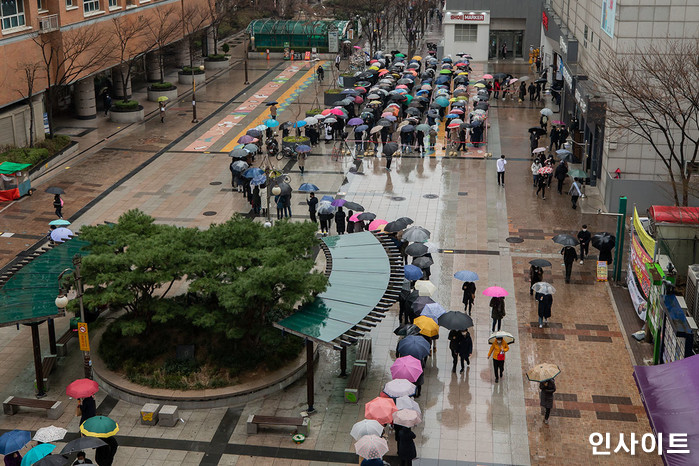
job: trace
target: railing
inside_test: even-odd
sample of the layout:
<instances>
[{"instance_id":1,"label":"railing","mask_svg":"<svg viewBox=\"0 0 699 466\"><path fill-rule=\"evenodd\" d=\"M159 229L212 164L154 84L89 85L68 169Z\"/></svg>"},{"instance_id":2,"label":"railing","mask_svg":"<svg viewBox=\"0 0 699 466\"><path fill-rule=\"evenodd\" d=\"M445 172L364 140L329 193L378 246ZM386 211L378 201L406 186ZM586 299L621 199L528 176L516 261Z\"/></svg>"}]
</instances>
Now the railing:
<instances>
[{"instance_id":1,"label":"railing","mask_svg":"<svg viewBox=\"0 0 699 466\"><path fill-rule=\"evenodd\" d=\"M57 30L59 29L58 14L54 14L46 16L39 18L39 33L45 33Z\"/></svg>"}]
</instances>

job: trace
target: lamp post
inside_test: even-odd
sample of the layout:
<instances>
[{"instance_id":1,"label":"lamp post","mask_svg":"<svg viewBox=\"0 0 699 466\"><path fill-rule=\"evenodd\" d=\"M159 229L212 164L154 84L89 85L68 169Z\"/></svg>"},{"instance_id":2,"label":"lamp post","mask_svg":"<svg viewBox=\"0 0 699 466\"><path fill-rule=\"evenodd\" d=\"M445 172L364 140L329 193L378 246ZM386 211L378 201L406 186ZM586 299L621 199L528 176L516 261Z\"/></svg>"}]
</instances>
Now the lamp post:
<instances>
[{"instance_id":1,"label":"lamp post","mask_svg":"<svg viewBox=\"0 0 699 466\"><path fill-rule=\"evenodd\" d=\"M83 353L84 367L84 374L85 378L92 379L92 365L89 347L89 340L87 332L87 324L85 320L85 314L83 302L83 294L84 294L80 272L82 257L77 253L72 260L74 266L74 272L72 278L75 282L80 310L80 321L78 325L79 333L84 327L86 346ZM55 301L56 306L61 309L65 309L69 301L66 290L61 287L59 294ZM58 276L59 285L64 274L73 270L69 269L65 269Z\"/></svg>"},{"instance_id":2,"label":"lamp post","mask_svg":"<svg viewBox=\"0 0 699 466\"><path fill-rule=\"evenodd\" d=\"M193 92L192 96L193 116L192 123L198 123L197 115L196 110L196 87L195 76L194 71L195 73L195 68L193 67L191 68L192 72L192 76ZM203 71L205 66L201 65L197 68L202 71Z\"/></svg>"},{"instance_id":3,"label":"lamp post","mask_svg":"<svg viewBox=\"0 0 699 466\"><path fill-rule=\"evenodd\" d=\"M281 194L281 188L277 185L273 186L270 191L269 184L271 183L270 172L269 167L266 172L268 187L267 192L267 222L271 224L271 219L270 202L271 194L276 196Z\"/></svg>"},{"instance_id":4,"label":"lamp post","mask_svg":"<svg viewBox=\"0 0 699 466\"><path fill-rule=\"evenodd\" d=\"M244 69L245 79L244 84L249 86L248 71L248 36L249 35L245 34L244 49L243 51L244 55Z\"/></svg>"}]
</instances>

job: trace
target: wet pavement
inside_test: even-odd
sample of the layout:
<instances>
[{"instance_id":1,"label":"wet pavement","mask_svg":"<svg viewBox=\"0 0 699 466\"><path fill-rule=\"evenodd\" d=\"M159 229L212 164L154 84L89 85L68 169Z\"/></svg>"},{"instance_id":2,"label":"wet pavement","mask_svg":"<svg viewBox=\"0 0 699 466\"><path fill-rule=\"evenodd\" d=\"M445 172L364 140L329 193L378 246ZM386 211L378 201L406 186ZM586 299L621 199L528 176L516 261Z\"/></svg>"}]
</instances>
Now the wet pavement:
<instances>
[{"instance_id":1,"label":"wet pavement","mask_svg":"<svg viewBox=\"0 0 699 466\"><path fill-rule=\"evenodd\" d=\"M596 282L594 259L574 266L571 284L564 284L560 249L550 239L560 232L576 233L584 222L593 232L613 229L612 219L595 214L600 203L593 192L573 211L568 197L551 191L545 200L537 198L531 185L528 128L538 122L539 103L494 102L489 114L488 146L481 150L494 156L483 160L481 153L450 157L441 151L424 158L414 155L394 158L391 172L380 157L366 157L356 173L349 156L333 162L329 154L331 146L321 144L308 158L303 176L294 162L274 162L292 178L292 187L308 181L319 186L323 195L340 193L388 221L407 215L432 232L431 241L443 251L434 255L431 278L438 290L433 298L448 309L461 310L461 284L452 277L457 270L470 269L480 275L473 317L474 354L467 372L453 374L444 328L435 353L429 360L421 399L424 423L414 429L420 464L554 464L564 458L568 464L661 464L657 455L616 453L609 457L594 457L587 437L594 432L642 435L650 430L635 384L628 349L606 283ZM5 207L0 230L16 232L12 238L0 238L0 260L5 263L41 236L53 215L50 196L42 192L49 184L67 188L65 213L76 226L116 220L122 212L137 207L164 223L202 227L251 210L242 195L230 189L229 157L221 151L265 116L265 107L244 108L259 96L287 101L278 118L291 119L315 103L320 89L308 82L309 65L251 60L250 88L243 94L242 73L238 66L197 91L200 124L192 128L187 98L172 106L164 124L155 119L108 137L117 127L101 119L79 124L95 127L79 141L94 148L39 181L37 194ZM348 380L339 376L339 354L322 347L316 377L316 413L311 416L311 435L298 446L282 428L247 436L244 423L249 414L297 415L305 409L306 391L304 381L240 408L182 411L184 422L173 428L140 426L137 421L140 406L97 394L101 412L116 418L121 427L116 465L203 464L343 464L356 462L349 428L363 417L363 403L375 397L390 378L389 368L395 357L397 314L396 308L372 331L373 349L369 377L363 382L358 405L343 402L343 390ZM29 331L0 328L0 395L30 395L32 376ZM488 299L479 293L492 284L509 290L503 329L517 337L507 356L504 379L494 384L491 360L486 359L490 326ZM557 288L550 325L539 329L534 301L528 294L528 260L544 257L553 263L543 278ZM556 362L561 368L550 425L544 425L538 401L538 385L527 381L524 372L538 362ZM78 422L61 387L80 374L79 352L74 351L58 365L48 397L68 402L66 413L55 423L77 433ZM0 417L0 429L37 428L50 423L36 412ZM527 72L526 64L475 64L472 76L504 70L516 75ZM292 220L308 219L303 193L292 195ZM506 189L496 185L495 160L501 154L507 155ZM280 86L261 91L270 79L278 79ZM68 325L66 319L58 319L58 334ZM389 436L390 455L396 455L395 441ZM514 236L523 242L507 242Z\"/></svg>"}]
</instances>

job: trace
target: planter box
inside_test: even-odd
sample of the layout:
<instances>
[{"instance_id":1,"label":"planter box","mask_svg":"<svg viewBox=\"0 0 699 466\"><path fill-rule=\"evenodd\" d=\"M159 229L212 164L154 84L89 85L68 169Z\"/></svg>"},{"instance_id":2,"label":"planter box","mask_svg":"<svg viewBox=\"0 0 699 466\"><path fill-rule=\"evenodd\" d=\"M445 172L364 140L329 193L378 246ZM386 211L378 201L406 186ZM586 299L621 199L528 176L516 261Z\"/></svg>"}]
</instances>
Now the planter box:
<instances>
[{"instance_id":1,"label":"planter box","mask_svg":"<svg viewBox=\"0 0 699 466\"><path fill-rule=\"evenodd\" d=\"M215 60L217 61L211 60L212 61L204 59L204 65L206 70L219 70L226 69L228 68L230 63L228 58L224 59L226 60Z\"/></svg>"},{"instance_id":2,"label":"planter box","mask_svg":"<svg viewBox=\"0 0 699 466\"><path fill-rule=\"evenodd\" d=\"M340 93L330 93L324 92L324 105L327 106L332 106L333 103L339 100L341 100L345 97Z\"/></svg>"},{"instance_id":3,"label":"planter box","mask_svg":"<svg viewBox=\"0 0 699 466\"><path fill-rule=\"evenodd\" d=\"M282 139L282 146L283 148L287 147L291 149L292 150L294 150L297 145L303 145L301 144L310 145L310 138L302 136L299 142L286 142Z\"/></svg>"},{"instance_id":4,"label":"planter box","mask_svg":"<svg viewBox=\"0 0 699 466\"><path fill-rule=\"evenodd\" d=\"M133 111L124 112L114 111L109 111L110 121L117 123L133 123L143 121L145 117L143 107L139 105L138 109Z\"/></svg>"},{"instance_id":5,"label":"planter box","mask_svg":"<svg viewBox=\"0 0 699 466\"><path fill-rule=\"evenodd\" d=\"M168 90L153 90L149 87L147 91L148 96L146 100L156 102L159 97L164 96L168 98L169 100L173 100L177 99L178 93L177 88L178 87L174 86Z\"/></svg>"},{"instance_id":6,"label":"planter box","mask_svg":"<svg viewBox=\"0 0 699 466\"><path fill-rule=\"evenodd\" d=\"M354 85L358 80L355 76L340 76L340 81L345 89L350 88L352 88Z\"/></svg>"},{"instance_id":7,"label":"planter box","mask_svg":"<svg viewBox=\"0 0 699 466\"><path fill-rule=\"evenodd\" d=\"M75 141L71 141L70 144L50 158L31 168L29 172L29 178L33 181L35 180L52 168L61 164L72 155L78 152L79 148L79 144Z\"/></svg>"},{"instance_id":8,"label":"planter box","mask_svg":"<svg viewBox=\"0 0 699 466\"><path fill-rule=\"evenodd\" d=\"M205 73L195 74L179 72L178 75L178 82L181 84L185 84L192 85L193 80L197 85L205 83L206 78Z\"/></svg>"}]
</instances>

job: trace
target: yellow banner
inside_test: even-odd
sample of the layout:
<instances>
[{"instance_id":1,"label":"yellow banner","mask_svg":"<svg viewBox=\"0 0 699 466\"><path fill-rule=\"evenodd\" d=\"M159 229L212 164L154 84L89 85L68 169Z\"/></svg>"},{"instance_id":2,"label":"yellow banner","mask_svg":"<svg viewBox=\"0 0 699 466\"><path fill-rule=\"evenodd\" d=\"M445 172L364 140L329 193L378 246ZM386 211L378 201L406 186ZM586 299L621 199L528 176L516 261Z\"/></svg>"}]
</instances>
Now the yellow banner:
<instances>
[{"instance_id":1,"label":"yellow banner","mask_svg":"<svg viewBox=\"0 0 699 466\"><path fill-rule=\"evenodd\" d=\"M90 351L87 323L79 322L78 324L78 328L79 346L81 351Z\"/></svg>"},{"instance_id":2,"label":"yellow banner","mask_svg":"<svg viewBox=\"0 0 699 466\"><path fill-rule=\"evenodd\" d=\"M636 208L634 206L634 211L633 222L634 228L639 238L641 243L652 260L654 258L656 241L646 232L640 221Z\"/></svg>"}]
</instances>

